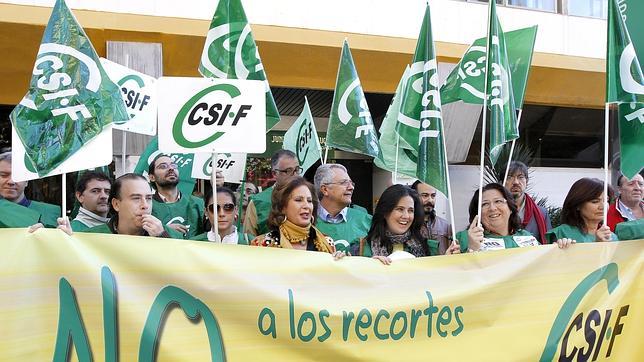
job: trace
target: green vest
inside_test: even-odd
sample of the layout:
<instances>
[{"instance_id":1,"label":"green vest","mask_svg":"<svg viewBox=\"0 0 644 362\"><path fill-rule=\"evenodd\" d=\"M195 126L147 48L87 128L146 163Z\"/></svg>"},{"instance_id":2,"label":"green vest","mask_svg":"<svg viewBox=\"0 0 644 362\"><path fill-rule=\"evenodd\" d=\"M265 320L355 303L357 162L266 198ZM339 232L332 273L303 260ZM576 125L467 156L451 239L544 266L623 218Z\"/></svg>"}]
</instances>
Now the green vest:
<instances>
[{"instance_id":1,"label":"green vest","mask_svg":"<svg viewBox=\"0 0 644 362\"><path fill-rule=\"evenodd\" d=\"M439 255L439 251L438 247L439 245L438 241L429 239L427 240L426 240L429 250L430 255L428 256L432 256ZM373 255L370 242L369 242L365 240L364 246L363 247L362 256L368 257L372 257ZM403 248L404 251L409 252L410 252L406 244L405 244Z\"/></svg>"},{"instance_id":2,"label":"green vest","mask_svg":"<svg viewBox=\"0 0 644 362\"><path fill-rule=\"evenodd\" d=\"M484 242L487 246L488 250L516 248L523 246L534 246L539 245L539 241L529 232L520 228L515 234L506 236L499 236L488 232L484 232ZM469 241L467 230L463 230L456 234L456 238L459 242L461 253L467 253ZM503 244L499 243L503 239Z\"/></svg>"},{"instance_id":3,"label":"green vest","mask_svg":"<svg viewBox=\"0 0 644 362\"><path fill-rule=\"evenodd\" d=\"M61 215L61 209L59 206L35 201L31 201L29 208L38 212L39 212L41 216L40 220L45 226L52 227L57 227L57 220Z\"/></svg>"},{"instance_id":4,"label":"green vest","mask_svg":"<svg viewBox=\"0 0 644 362\"><path fill-rule=\"evenodd\" d=\"M556 243L557 239L567 238L575 240L578 243L595 242L597 237L593 234L588 234L583 232L577 227L566 224L561 225L552 229L546 233L546 240L550 243ZM613 233L611 233L611 241L618 241L617 236Z\"/></svg>"},{"instance_id":5,"label":"green vest","mask_svg":"<svg viewBox=\"0 0 644 362\"><path fill-rule=\"evenodd\" d=\"M261 192L252 196L249 198L253 201L257 215L257 234L261 235L269 232L267 221L271 208L272 203L271 198L273 189L273 185L272 187L267 188Z\"/></svg>"},{"instance_id":6,"label":"green vest","mask_svg":"<svg viewBox=\"0 0 644 362\"><path fill-rule=\"evenodd\" d=\"M177 223L188 227L188 231L186 235L184 239L188 239L203 232L204 208L204 203L202 199L191 195L183 195L176 203L166 203L153 200L152 211L152 215L156 217L165 225L172 223ZM182 240L184 237L178 237Z\"/></svg>"},{"instance_id":7,"label":"green vest","mask_svg":"<svg viewBox=\"0 0 644 362\"><path fill-rule=\"evenodd\" d=\"M254 236L250 234L243 234L239 232L237 233L238 237L238 245L249 245L250 241L254 240ZM204 233L198 235L190 239L190 240L201 241L209 241L208 237L207 236L208 232L204 232Z\"/></svg>"},{"instance_id":8,"label":"green vest","mask_svg":"<svg viewBox=\"0 0 644 362\"><path fill-rule=\"evenodd\" d=\"M28 227L39 222L41 215L38 211L31 209L5 199L0 199L0 228L17 228Z\"/></svg>"},{"instance_id":9,"label":"green vest","mask_svg":"<svg viewBox=\"0 0 644 362\"><path fill-rule=\"evenodd\" d=\"M346 251L350 250L350 245L354 245L359 243L361 238L364 238L368 233L371 226L372 216L361 209L348 208L346 216L346 221L339 223L330 223L318 217L315 225L317 229L327 236L331 237L335 243L336 250L341 251Z\"/></svg>"},{"instance_id":10,"label":"green vest","mask_svg":"<svg viewBox=\"0 0 644 362\"><path fill-rule=\"evenodd\" d=\"M72 229L72 231L77 232L86 232L86 231L91 228L77 220L72 220L70 223L70 225Z\"/></svg>"},{"instance_id":11,"label":"green vest","mask_svg":"<svg viewBox=\"0 0 644 362\"><path fill-rule=\"evenodd\" d=\"M620 223L616 225L615 231L619 240L631 240L644 239L644 219L637 219L639 220L634 220Z\"/></svg>"},{"instance_id":12,"label":"green vest","mask_svg":"<svg viewBox=\"0 0 644 362\"><path fill-rule=\"evenodd\" d=\"M97 226L89 228L83 232L91 233L110 234L114 234L110 228L107 224L102 224ZM164 225L164 230L169 234L170 238L177 239L181 239L183 238L181 234L170 228L166 225Z\"/></svg>"}]
</instances>

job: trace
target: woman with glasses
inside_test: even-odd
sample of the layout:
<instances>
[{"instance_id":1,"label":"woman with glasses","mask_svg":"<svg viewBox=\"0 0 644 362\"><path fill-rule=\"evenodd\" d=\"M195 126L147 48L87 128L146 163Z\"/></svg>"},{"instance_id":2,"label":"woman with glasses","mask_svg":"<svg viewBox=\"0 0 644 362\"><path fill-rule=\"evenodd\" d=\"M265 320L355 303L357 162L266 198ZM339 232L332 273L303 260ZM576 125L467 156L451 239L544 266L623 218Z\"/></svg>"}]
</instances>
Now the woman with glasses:
<instances>
[{"instance_id":1,"label":"woman with glasses","mask_svg":"<svg viewBox=\"0 0 644 362\"><path fill-rule=\"evenodd\" d=\"M331 239L324 236L314 225L314 216L317 212L318 202L313 185L300 176L294 176L277 183L274 187L271 198L272 204L268 220L269 232L259 236L252 241L250 245L289 249L324 252L331 254L336 258L344 257L344 252L336 252Z\"/></svg>"},{"instance_id":2,"label":"woman with glasses","mask_svg":"<svg viewBox=\"0 0 644 362\"><path fill-rule=\"evenodd\" d=\"M395 184L386 189L381 196L376 206L370 229L366 237L360 240L358 248L354 245L352 250L355 254L380 260L385 265L391 264L392 260L389 256L396 251L404 251L416 257L423 257L433 255L439 255L437 241L428 239L424 231L424 213L422 204L416 191L406 186ZM459 253L458 245L453 244L447 249L446 254Z\"/></svg>"},{"instance_id":3,"label":"woman with glasses","mask_svg":"<svg viewBox=\"0 0 644 362\"><path fill-rule=\"evenodd\" d=\"M578 180L573 184L566 197L561 212L561 225L549 231L546 235L547 240L551 243L557 243L560 248L565 248L574 243L581 242L600 242L613 241L617 240L616 235L611 232L608 226L600 226L604 218L603 182L597 179L589 178L583 178ZM609 198L612 198L612 191L609 187Z\"/></svg>"},{"instance_id":4,"label":"woman with glasses","mask_svg":"<svg viewBox=\"0 0 644 362\"><path fill-rule=\"evenodd\" d=\"M213 199L212 190L207 191L205 198L206 212L205 217L211 224L214 219L214 213L217 212L218 231L223 244L233 244L248 245L250 240L254 239L253 235L240 233L237 229L236 224L238 216L238 211L236 199L234 192L230 189L226 187L218 187L216 204ZM212 230L195 236L192 240L209 241L219 241L216 237L214 231Z\"/></svg>"},{"instance_id":5,"label":"woman with glasses","mask_svg":"<svg viewBox=\"0 0 644 362\"><path fill-rule=\"evenodd\" d=\"M511 193L504 187L497 183L490 183L483 187L481 215L480 219L482 226L478 226L478 206L479 190L474 193L469 206L469 218L470 224L469 229L457 233L455 238L459 241L461 252L472 252L540 245L531 233L522 229L517 207Z\"/></svg>"}]
</instances>

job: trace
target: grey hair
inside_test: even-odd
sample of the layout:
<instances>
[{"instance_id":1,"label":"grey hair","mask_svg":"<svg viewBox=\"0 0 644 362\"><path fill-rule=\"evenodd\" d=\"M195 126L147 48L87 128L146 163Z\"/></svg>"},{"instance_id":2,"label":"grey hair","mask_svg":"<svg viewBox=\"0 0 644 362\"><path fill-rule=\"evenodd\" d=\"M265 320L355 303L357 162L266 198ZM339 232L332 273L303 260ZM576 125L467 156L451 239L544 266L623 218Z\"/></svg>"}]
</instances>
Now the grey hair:
<instances>
[{"instance_id":1,"label":"grey hair","mask_svg":"<svg viewBox=\"0 0 644 362\"><path fill-rule=\"evenodd\" d=\"M5 153L0 153L0 161L6 161L10 163L12 162L12 157L11 152L3 152Z\"/></svg>"},{"instance_id":2,"label":"grey hair","mask_svg":"<svg viewBox=\"0 0 644 362\"><path fill-rule=\"evenodd\" d=\"M280 159L286 157L290 158L297 159L297 157L294 152L290 151L291 150L280 149L273 154L271 158L271 170L275 170Z\"/></svg>"},{"instance_id":3,"label":"grey hair","mask_svg":"<svg viewBox=\"0 0 644 362\"><path fill-rule=\"evenodd\" d=\"M515 173L520 172L525 176L526 180L528 180L529 179L528 168L523 162L517 161L512 161L510 164L508 173L508 177L515 174Z\"/></svg>"},{"instance_id":4,"label":"grey hair","mask_svg":"<svg viewBox=\"0 0 644 362\"><path fill-rule=\"evenodd\" d=\"M332 174L332 169L339 169L344 171L348 173L346 167L340 164L323 164L318 167L314 176L314 183L315 189L319 199L322 199L323 195L322 195L320 190L322 185L332 182L333 172Z\"/></svg>"}]
</instances>

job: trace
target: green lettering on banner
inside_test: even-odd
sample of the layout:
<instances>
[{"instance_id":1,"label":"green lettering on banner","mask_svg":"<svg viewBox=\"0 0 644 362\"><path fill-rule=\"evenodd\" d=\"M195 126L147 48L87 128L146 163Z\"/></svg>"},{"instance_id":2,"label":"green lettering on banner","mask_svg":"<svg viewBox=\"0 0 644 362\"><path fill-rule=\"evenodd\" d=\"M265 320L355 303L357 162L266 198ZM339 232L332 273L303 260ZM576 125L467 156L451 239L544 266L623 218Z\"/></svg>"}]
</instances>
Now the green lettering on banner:
<instances>
[{"instance_id":1,"label":"green lettering on banner","mask_svg":"<svg viewBox=\"0 0 644 362\"><path fill-rule=\"evenodd\" d=\"M70 357L70 348L74 345L79 361L84 362L93 360L91 349L74 291L69 282L64 277L59 280L59 316L57 333L53 361L68 361Z\"/></svg>"},{"instance_id":2,"label":"green lettering on banner","mask_svg":"<svg viewBox=\"0 0 644 362\"><path fill-rule=\"evenodd\" d=\"M275 315L273 311L268 307L263 308L258 317L258 330L264 335L271 335L275 339L277 338ZM267 315L270 319L270 323L268 328L264 328L264 320Z\"/></svg>"}]
</instances>

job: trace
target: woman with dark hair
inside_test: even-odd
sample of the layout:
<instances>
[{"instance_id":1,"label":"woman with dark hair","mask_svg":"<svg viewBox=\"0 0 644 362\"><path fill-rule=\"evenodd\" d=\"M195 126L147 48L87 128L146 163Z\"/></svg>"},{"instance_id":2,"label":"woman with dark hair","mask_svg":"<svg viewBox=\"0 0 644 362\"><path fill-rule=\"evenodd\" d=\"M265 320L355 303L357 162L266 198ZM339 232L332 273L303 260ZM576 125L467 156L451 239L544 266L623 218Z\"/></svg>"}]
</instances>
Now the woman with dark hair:
<instances>
[{"instance_id":1,"label":"woman with dark hair","mask_svg":"<svg viewBox=\"0 0 644 362\"><path fill-rule=\"evenodd\" d=\"M511 193L503 186L497 183L490 183L483 187L481 214L481 226L478 226L478 204L479 190L475 192L471 200L469 208L469 216L470 225L469 229L457 233L456 238L460 243L461 252L467 252L493 250L539 245L539 243L530 232L522 229L517 207Z\"/></svg>"},{"instance_id":2,"label":"woman with dark hair","mask_svg":"<svg viewBox=\"0 0 644 362\"><path fill-rule=\"evenodd\" d=\"M300 176L293 176L276 184L271 195L271 210L267 221L270 231L251 240L251 245L255 246L276 247L290 249L325 252L332 254L337 258L343 257L345 253L336 251L332 240L324 236L314 225L314 216L317 212L318 200L313 185Z\"/></svg>"},{"instance_id":3,"label":"woman with dark hair","mask_svg":"<svg viewBox=\"0 0 644 362\"><path fill-rule=\"evenodd\" d=\"M373 217L371 226L366 238L361 239L358 248L353 248L357 255L371 257L379 260L386 265L391 263L390 255L396 251L405 251L416 257L421 257L433 255L439 255L438 248L438 242L434 240L428 240L423 228L424 220L424 213L422 204L416 191L407 186L397 185L391 186L384 191L377 204ZM447 249L446 254L458 253L458 247L455 243Z\"/></svg>"},{"instance_id":4,"label":"woman with dark hair","mask_svg":"<svg viewBox=\"0 0 644 362\"><path fill-rule=\"evenodd\" d=\"M603 182L597 179L591 178L583 178L576 181L571 187L565 199L561 212L561 225L551 230L546 234L547 240L551 243L556 243L562 248L567 248L570 244L578 242L593 242L597 241L601 242L617 240L616 235L612 233L607 225L599 226L603 220L604 206L604 189ZM609 200L612 196L612 191L609 187Z\"/></svg>"},{"instance_id":5,"label":"woman with dark hair","mask_svg":"<svg viewBox=\"0 0 644 362\"><path fill-rule=\"evenodd\" d=\"M236 197L233 191L227 187L217 186L217 198L216 203L213 199L212 188L207 192L204 199L206 212L204 217L211 223L215 219L214 214L216 210L217 218L219 238L217 238L213 230L207 231L192 238L192 240L207 241L219 241L224 244L233 244L248 245L250 240L254 239L254 235L239 233L236 226L236 222L238 217L238 210Z\"/></svg>"}]
</instances>

